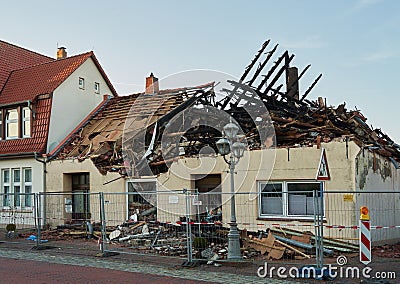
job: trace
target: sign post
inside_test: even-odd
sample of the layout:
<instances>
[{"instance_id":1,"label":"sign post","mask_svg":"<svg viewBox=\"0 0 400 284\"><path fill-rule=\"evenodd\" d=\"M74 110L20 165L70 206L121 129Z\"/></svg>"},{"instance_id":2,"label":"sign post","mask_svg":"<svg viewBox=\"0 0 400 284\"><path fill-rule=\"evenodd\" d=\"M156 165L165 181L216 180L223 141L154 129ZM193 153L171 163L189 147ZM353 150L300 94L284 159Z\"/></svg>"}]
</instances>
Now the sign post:
<instances>
[{"instance_id":1,"label":"sign post","mask_svg":"<svg viewBox=\"0 0 400 284\"><path fill-rule=\"evenodd\" d=\"M366 265L368 265L371 261L371 240L370 221L369 210L367 206L362 206L360 209L359 233L359 240L360 262Z\"/></svg>"},{"instance_id":2,"label":"sign post","mask_svg":"<svg viewBox=\"0 0 400 284\"><path fill-rule=\"evenodd\" d=\"M318 202L314 202L314 221L316 229L316 262L317 268L322 269L323 267L323 251L324 246L323 242L324 204L324 195L323 197L324 189L324 181L328 181L331 179L329 169L325 148L322 148L321 154L317 171L316 176L316 180L320 182L320 188L318 193L314 192L315 197Z\"/></svg>"}]
</instances>

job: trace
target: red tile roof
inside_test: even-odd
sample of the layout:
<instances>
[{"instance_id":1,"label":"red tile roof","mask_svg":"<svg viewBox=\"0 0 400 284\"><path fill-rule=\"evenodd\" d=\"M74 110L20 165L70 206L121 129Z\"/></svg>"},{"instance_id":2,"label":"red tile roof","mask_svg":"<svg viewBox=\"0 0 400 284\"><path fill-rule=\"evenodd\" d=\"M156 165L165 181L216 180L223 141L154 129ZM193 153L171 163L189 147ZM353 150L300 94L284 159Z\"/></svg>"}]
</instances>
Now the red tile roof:
<instances>
[{"instance_id":1,"label":"red tile roof","mask_svg":"<svg viewBox=\"0 0 400 284\"><path fill-rule=\"evenodd\" d=\"M13 45L0 40L0 106L5 105L16 104L28 101L33 101L33 107L36 108L36 116L33 122L32 138L9 140L0 141L0 156L36 152L44 153L46 149L52 98L43 99L38 97L42 95L52 96L52 92L74 72L84 62L89 58L91 58L108 85L112 93L108 95L118 96L115 90L95 56L93 52L90 52L57 60L36 53Z\"/></svg>"},{"instance_id":2,"label":"red tile roof","mask_svg":"<svg viewBox=\"0 0 400 284\"><path fill-rule=\"evenodd\" d=\"M28 138L8 140L0 140L0 155L10 155L36 152L41 153L45 152L47 144L47 140L49 124L50 116L51 113L52 97L42 99L38 99L36 104L35 111L35 118L33 122L32 133L32 137Z\"/></svg>"},{"instance_id":3,"label":"red tile roof","mask_svg":"<svg viewBox=\"0 0 400 284\"><path fill-rule=\"evenodd\" d=\"M53 61L48 63L37 65L23 69L13 71L7 81L3 89L0 94L0 104L7 104L32 100L38 95L43 94L50 94L85 61L92 56L92 52L70 57L60 60Z\"/></svg>"},{"instance_id":4,"label":"red tile roof","mask_svg":"<svg viewBox=\"0 0 400 284\"><path fill-rule=\"evenodd\" d=\"M47 62L54 61L55 59L14 45L0 40L0 92L3 87L6 81L9 76L11 71L18 69L24 68L30 66Z\"/></svg>"}]
</instances>

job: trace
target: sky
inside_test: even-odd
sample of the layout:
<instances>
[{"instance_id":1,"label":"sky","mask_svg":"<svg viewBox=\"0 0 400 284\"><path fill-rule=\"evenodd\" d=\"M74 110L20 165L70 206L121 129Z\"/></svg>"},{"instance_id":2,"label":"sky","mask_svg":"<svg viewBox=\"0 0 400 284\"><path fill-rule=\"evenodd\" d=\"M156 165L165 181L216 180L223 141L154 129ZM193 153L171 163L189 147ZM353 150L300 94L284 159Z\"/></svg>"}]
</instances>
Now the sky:
<instances>
[{"instance_id":1,"label":"sky","mask_svg":"<svg viewBox=\"0 0 400 284\"><path fill-rule=\"evenodd\" d=\"M400 0L347 0L325 1L316 0L246 1L217 1L213 0L191 1L124 1L74 1L14 1L1 2L0 39L55 58L57 46L65 46L69 55L93 51L119 94L123 95L143 91L146 77L152 72L161 79L175 73L195 69L208 69L227 73L238 78L265 40L271 39L270 47L279 43L279 56L285 49L296 56L291 64L301 70L310 63L311 67L300 81L300 94L304 92L319 74L324 75L307 98L315 100L318 96L326 98L329 105L337 105L344 102L349 109L359 109L368 118L367 123L375 128L380 128L399 144L400 134L397 115L400 110L400 92L396 82L400 80Z\"/></svg>"}]
</instances>

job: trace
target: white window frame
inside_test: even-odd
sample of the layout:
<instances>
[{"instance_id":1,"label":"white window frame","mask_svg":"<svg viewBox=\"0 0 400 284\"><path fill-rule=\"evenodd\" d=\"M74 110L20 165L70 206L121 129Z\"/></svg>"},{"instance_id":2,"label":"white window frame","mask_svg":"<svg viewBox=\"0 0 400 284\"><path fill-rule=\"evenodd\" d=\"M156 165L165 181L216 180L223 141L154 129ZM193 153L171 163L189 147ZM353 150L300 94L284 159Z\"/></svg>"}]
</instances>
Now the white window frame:
<instances>
[{"instance_id":1,"label":"white window frame","mask_svg":"<svg viewBox=\"0 0 400 284\"><path fill-rule=\"evenodd\" d=\"M83 77L79 77L78 81L79 89L80 89L84 90L85 88L85 79Z\"/></svg>"},{"instance_id":2,"label":"white window frame","mask_svg":"<svg viewBox=\"0 0 400 284\"><path fill-rule=\"evenodd\" d=\"M96 94L99 94L100 92L100 83L98 82L94 82L94 90Z\"/></svg>"},{"instance_id":3,"label":"white window frame","mask_svg":"<svg viewBox=\"0 0 400 284\"><path fill-rule=\"evenodd\" d=\"M23 168L23 187L24 189L23 193L25 194L24 197L24 204L23 202L24 208L32 208L32 203L33 199L32 194L32 168ZM29 170L30 172L30 181L27 181L26 178L27 176L25 172ZM27 190L28 185L30 187L30 191L28 193ZM30 204L28 205L27 206L28 201L27 203L28 199Z\"/></svg>"},{"instance_id":4,"label":"white window frame","mask_svg":"<svg viewBox=\"0 0 400 284\"><path fill-rule=\"evenodd\" d=\"M11 180L11 170L9 169L2 169L1 172L1 190L3 198L2 203L2 207L7 209L8 207L9 209L12 203ZM5 172L8 172L8 182L5 181ZM5 188L6 186L8 189L8 191L6 193ZM7 203L4 202L8 201L7 202Z\"/></svg>"},{"instance_id":5,"label":"white window frame","mask_svg":"<svg viewBox=\"0 0 400 284\"><path fill-rule=\"evenodd\" d=\"M0 110L0 140L2 140L3 136L3 115L2 117L3 112L1 108Z\"/></svg>"},{"instance_id":6,"label":"white window frame","mask_svg":"<svg viewBox=\"0 0 400 284\"><path fill-rule=\"evenodd\" d=\"M23 107L22 110L22 137L26 138L31 137L31 111L29 107ZM25 111L27 111L27 116L25 116ZM25 124L28 123L28 125Z\"/></svg>"},{"instance_id":7,"label":"white window frame","mask_svg":"<svg viewBox=\"0 0 400 284\"><path fill-rule=\"evenodd\" d=\"M21 168L5 168L1 169L1 191L3 199L1 202L0 207L4 210L9 210L12 208L19 210L27 209L31 210L33 205L26 206L26 195L23 194L26 193L26 187L30 186L31 194L33 191L33 187L32 183L33 175L32 177L33 172L31 167ZM31 171L31 181L25 181L25 173L26 169ZM19 180L15 179L15 173L19 170ZM6 182L5 177L5 172L8 172L8 182ZM5 187L9 188L7 192L5 192ZM19 192L16 190L19 186ZM19 196L17 197L16 193L19 193ZM5 203L6 199L9 202ZM32 204L32 198L31 201Z\"/></svg>"},{"instance_id":8,"label":"white window frame","mask_svg":"<svg viewBox=\"0 0 400 284\"><path fill-rule=\"evenodd\" d=\"M10 109L6 110L5 117L5 135L6 139L17 139L19 135L18 130L19 126L19 122L18 115L19 117L18 110L18 109L14 108L16 109ZM15 124L16 122L17 128L17 135L15 136L10 136L9 133L9 125L11 124ZM10 112L14 111L17 113L17 118L15 119L9 119Z\"/></svg>"},{"instance_id":9,"label":"white window frame","mask_svg":"<svg viewBox=\"0 0 400 284\"><path fill-rule=\"evenodd\" d=\"M20 168L13 168L12 171L12 186L14 197L13 204L14 208L21 208L21 173L22 175L21 170ZM17 175L16 174L17 171L19 174L19 180L16 180ZM18 187L18 191L17 189Z\"/></svg>"},{"instance_id":10,"label":"white window frame","mask_svg":"<svg viewBox=\"0 0 400 284\"><path fill-rule=\"evenodd\" d=\"M294 183L303 184L316 184L320 185L321 182L313 180L288 180L286 181L279 180L275 181L258 181L258 218L277 219L282 219L305 220L314 220L314 214L310 215L289 215L289 197L288 184L296 184ZM270 214L262 213L262 190L264 186L269 183L272 184L282 184L282 196L281 200L282 206L282 214ZM324 182L322 182L322 189L324 190L325 186ZM325 217L325 204L324 206L324 219Z\"/></svg>"}]
</instances>

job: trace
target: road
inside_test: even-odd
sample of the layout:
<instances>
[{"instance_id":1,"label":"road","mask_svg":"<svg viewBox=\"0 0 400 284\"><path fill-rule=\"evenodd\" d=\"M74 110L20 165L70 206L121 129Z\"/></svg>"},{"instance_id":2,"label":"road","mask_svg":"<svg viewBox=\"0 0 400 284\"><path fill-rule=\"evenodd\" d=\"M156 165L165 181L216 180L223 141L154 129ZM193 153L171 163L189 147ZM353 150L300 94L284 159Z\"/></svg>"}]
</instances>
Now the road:
<instances>
[{"instance_id":1,"label":"road","mask_svg":"<svg viewBox=\"0 0 400 284\"><path fill-rule=\"evenodd\" d=\"M65 283L71 284L78 283L94 283L98 284L109 283L140 283L144 284L151 283L163 283L180 284L211 283L213 282L196 281L183 279L172 277L132 272L128 272L104 268L99 268L79 266L51 263L38 261L4 258L0 257L0 267L1 283L13 283L17 284L21 283L38 284L56 283L60 284Z\"/></svg>"}]
</instances>

